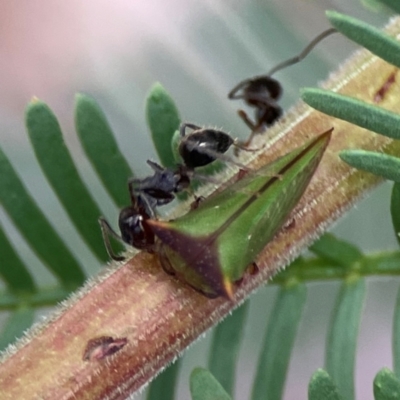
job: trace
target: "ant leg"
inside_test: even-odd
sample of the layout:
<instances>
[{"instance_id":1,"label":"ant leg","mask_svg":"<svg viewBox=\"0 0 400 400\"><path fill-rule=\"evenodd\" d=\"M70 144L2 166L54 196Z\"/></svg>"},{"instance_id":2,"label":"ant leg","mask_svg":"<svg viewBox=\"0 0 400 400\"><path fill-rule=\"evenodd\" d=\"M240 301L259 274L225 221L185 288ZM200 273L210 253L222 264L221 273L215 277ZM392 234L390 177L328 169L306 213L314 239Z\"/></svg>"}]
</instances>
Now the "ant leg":
<instances>
[{"instance_id":1,"label":"ant leg","mask_svg":"<svg viewBox=\"0 0 400 400\"><path fill-rule=\"evenodd\" d=\"M129 178L128 181L128 189L130 197L131 203L133 206L137 206L138 204L138 199L137 199L140 194L140 189L137 188L136 185L141 183L141 180L136 178Z\"/></svg>"},{"instance_id":2,"label":"ant leg","mask_svg":"<svg viewBox=\"0 0 400 400\"><path fill-rule=\"evenodd\" d=\"M245 170L249 170L249 168L243 164L222 153L206 148L201 148L201 151L200 149L196 150L200 153L207 155L212 158L216 159L235 165L240 168Z\"/></svg>"},{"instance_id":3,"label":"ant leg","mask_svg":"<svg viewBox=\"0 0 400 400\"><path fill-rule=\"evenodd\" d=\"M195 173L193 176L194 179L197 179L205 183L210 183L216 185L220 185L222 181L214 179L211 177L212 176ZM196 197L192 191L189 193L195 197Z\"/></svg>"},{"instance_id":4,"label":"ant leg","mask_svg":"<svg viewBox=\"0 0 400 400\"><path fill-rule=\"evenodd\" d=\"M186 128L189 128L193 130L198 130L202 129L201 127L191 123L181 123L179 130L181 138L182 136L183 138L186 134Z\"/></svg>"},{"instance_id":5,"label":"ant leg","mask_svg":"<svg viewBox=\"0 0 400 400\"><path fill-rule=\"evenodd\" d=\"M157 163L153 161L149 160L146 161L149 166L156 172L162 172L166 169Z\"/></svg>"},{"instance_id":6,"label":"ant leg","mask_svg":"<svg viewBox=\"0 0 400 400\"><path fill-rule=\"evenodd\" d=\"M251 141L254 136L254 135L258 133L256 130L253 130L250 134L248 140L247 138L246 142L241 142L240 140L236 139L234 141L233 146L235 146L235 153L236 155L236 150L241 150L251 152L255 152L260 150L264 148L265 147L265 143L262 147L256 148L248 148L248 146L251 142Z\"/></svg>"},{"instance_id":7,"label":"ant leg","mask_svg":"<svg viewBox=\"0 0 400 400\"><path fill-rule=\"evenodd\" d=\"M248 116L246 112L244 110L240 109L237 112L237 113L239 116L248 127L253 131L255 130L256 126L251 120Z\"/></svg>"},{"instance_id":8,"label":"ant leg","mask_svg":"<svg viewBox=\"0 0 400 400\"><path fill-rule=\"evenodd\" d=\"M137 203L135 195L139 193L140 191L140 184L141 184L143 180L136 178L129 178L128 181L128 190L131 198L131 202L132 204L136 204Z\"/></svg>"},{"instance_id":9,"label":"ant leg","mask_svg":"<svg viewBox=\"0 0 400 400\"><path fill-rule=\"evenodd\" d=\"M241 109L237 111L237 112L239 116L243 121L250 129L251 131L249 136L246 141L243 142L238 140L235 140L234 145L235 147L234 152L235 156L238 156L239 152L239 150L254 151L260 150L258 149L248 149L248 147L254 137L258 132L262 125L262 123L255 124L253 121L251 121L247 114L244 110Z\"/></svg>"},{"instance_id":10,"label":"ant leg","mask_svg":"<svg viewBox=\"0 0 400 400\"><path fill-rule=\"evenodd\" d=\"M238 110L238 113L246 124L250 127L251 131L248 137L245 141L240 141L242 140L235 139L233 144L234 148L234 152L235 156L238 156L240 150L252 152L258 151L262 149L265 145L259 148L250 149L248 147L252 141L255 135L259 134L259 130L262 125L258 124L256 125L251 122L248 118L247 114L242 110Z\"/></svg>"},{"instance_id":11,"label":"ant leg","mask_svg":"<svg viewBox=\"0 0 400 400\"><path fill-rule=\"evenodd\" d=\"M194 196L194 201L190 206L190 210L194 210L198 208L202 201L204 201L205 197L203 196Z\"/></svg>"},{"instance_id":12,"label":"ant leg","mask_svg":"<svg viewBox=\"0 0 400 400\"><path fill-rule=\"evenodd\" d=\"M123 242L121 236L118 235L111 227L104 217L100 217L98 221L100 225L103 239L108 254L113 260L118 261L124 261L126 257L122 256L119 256L115 254L111 246L109 236L111 236L120 241Z\"/></svg>"}]
</instances>

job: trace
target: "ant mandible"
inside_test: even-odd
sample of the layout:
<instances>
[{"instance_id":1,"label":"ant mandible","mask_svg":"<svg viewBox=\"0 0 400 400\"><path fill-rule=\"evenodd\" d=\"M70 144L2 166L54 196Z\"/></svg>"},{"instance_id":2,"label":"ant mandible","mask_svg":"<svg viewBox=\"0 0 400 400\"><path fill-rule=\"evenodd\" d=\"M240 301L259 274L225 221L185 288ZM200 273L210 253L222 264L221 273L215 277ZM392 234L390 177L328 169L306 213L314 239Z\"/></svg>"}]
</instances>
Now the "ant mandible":
<instances>
[{"instance_id":1,"label":"ant mandible","mask_svg":"<svg viewBox=\"0 0 400 400\"><path fill-rule=\"evenodd\" d=\"M248 146L252 139L254 134L258 133L263 126L270 126L278 120L282 114L282 109L277 102L281 97L283 90L281 84L271 76L280 70L297 63L304 59L315 46L321 41L332 34L337 32L336 28L331 28L324 31L316 37L296 56L282 62L275 66L265 75L261 75L246 79L237 84L228 94L228 98L233 100L242 99L249 106L255 108L255 123L250 119L244 110L238 110L238 114L247 126L252 130L248 140L243 145Z\"/></svg>"}]
</instances>

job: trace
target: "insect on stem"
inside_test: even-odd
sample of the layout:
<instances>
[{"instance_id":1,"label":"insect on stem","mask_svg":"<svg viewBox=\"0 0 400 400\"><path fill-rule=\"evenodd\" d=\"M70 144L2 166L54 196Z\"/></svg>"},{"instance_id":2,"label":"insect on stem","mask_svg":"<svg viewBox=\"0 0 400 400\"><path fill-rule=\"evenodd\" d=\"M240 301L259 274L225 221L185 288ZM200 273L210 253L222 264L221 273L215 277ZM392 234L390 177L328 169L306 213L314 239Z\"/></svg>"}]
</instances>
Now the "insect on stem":
<instances>
[{"instance_id":1,"label":"insect on stem","mask_svg":"<svg viewBox=\"0 0 400 400\"><path fill-rule=\"evenodd\" d=\"M255 134L259 133L264 127L268 127L275 123L281 116L283 111L278 102L282 94L283 90L282 86L278 80L271 78L273 74L287 67L300 62L306 57L317 44L327 37L337 32L336 28L329 28L318 35L297 55L286 60L278 64L272 68L265 74L252 77L239 82L228 94L228 98L234 100L242 99L246 105L255 108L255 118L253 122L243 109L238 109L238 114L245 124L250 128L251 132L247 140L243 143L244 147L249 146Z\"/></svg>"}]
</instances>

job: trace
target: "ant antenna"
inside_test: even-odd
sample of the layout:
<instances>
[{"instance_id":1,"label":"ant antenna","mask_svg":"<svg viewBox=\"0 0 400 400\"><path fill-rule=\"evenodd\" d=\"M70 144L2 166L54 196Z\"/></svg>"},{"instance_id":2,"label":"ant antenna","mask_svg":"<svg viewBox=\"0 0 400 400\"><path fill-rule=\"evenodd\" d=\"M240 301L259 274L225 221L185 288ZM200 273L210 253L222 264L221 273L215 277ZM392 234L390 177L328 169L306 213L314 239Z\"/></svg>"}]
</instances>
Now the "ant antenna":
<instances>
[{"instance_id":1,"label":"ant antenna","mask_svg":"<svg viewBox=\"0 0 400 400\"><path fill-rule=\"evenodd\" d=\"M316 37L297 55L280 63L274 67L265 75L261 75L246 79L238 83L228 94L228 98L233 99L237 98L235 96L239 89L249 84L249 82L262 78L266 76L269 77L280 70L297 63L304 59L317 44L324 39L332 34L339 32L334 28L329 28L321 33Z\"/></svg>"},{"instance_id":2,"label":"ant antenna","mask_svg":"<svg viewBox=\"0 0 400 400\"><path fill-rule=\"evenodd\" d=\"M119 235L115 232L107 221L104 217L100 217L98 220L100 226L103 239L107 252L110 257L111 258L116 261L124 261L126 258L123 256L116 255L112 248L110 240L110 236L111 236L121 242L123 242L123 240L120 235Z\"/></svg>"},{"instance_id":3,"label":"ant antenna","mask_svg":"<svg viewBox=\"0 0 400 400\"><path fill-rule=\"evenodd\" d=\"M298 55L287 60L282 62L271 69L266 75L271 76L276 72L289 66L297 63L304 59L317 44L325 38L338 31L334 28L329 28L321 33L310 42Z\"/></svg>"}]
</instances>

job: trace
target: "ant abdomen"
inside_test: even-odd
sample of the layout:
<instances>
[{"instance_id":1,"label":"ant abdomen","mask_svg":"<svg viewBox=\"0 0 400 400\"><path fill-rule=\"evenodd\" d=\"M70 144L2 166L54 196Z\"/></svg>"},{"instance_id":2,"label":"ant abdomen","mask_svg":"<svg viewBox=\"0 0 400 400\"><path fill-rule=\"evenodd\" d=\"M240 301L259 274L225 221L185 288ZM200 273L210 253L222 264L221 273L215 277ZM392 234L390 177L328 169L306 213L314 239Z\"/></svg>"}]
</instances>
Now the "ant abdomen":
<instances>
[{"instance_id":1,"label":"ant abdomen","mask_svg":"<svg viewBox=\"0 0 400 400\"><path fill-rule=\"evenodd\" d=\"M260 77L254 78L249 81L247 86L243 89L244 95L244 99L249 103L257 103L259 97L261 101L273 99L274 100L279 100L282 94L282 87L280 83L275 79L271 77L267 76L262 76Z\"/></svg>"},{"instance_id":2,"label":"ant abdomen","mask_svg":"<svg viewBox=\"0 0 400 400\"><path fill-rule=\"evenodd\" d=\"M186 166L191 169L207 165L214 161L218 157L216 156L226 152L234 142L231 136L230 136L224 132L212 129L198 129L186 136L180 142L178 151Z\"/></svg>"}]
</instances>

